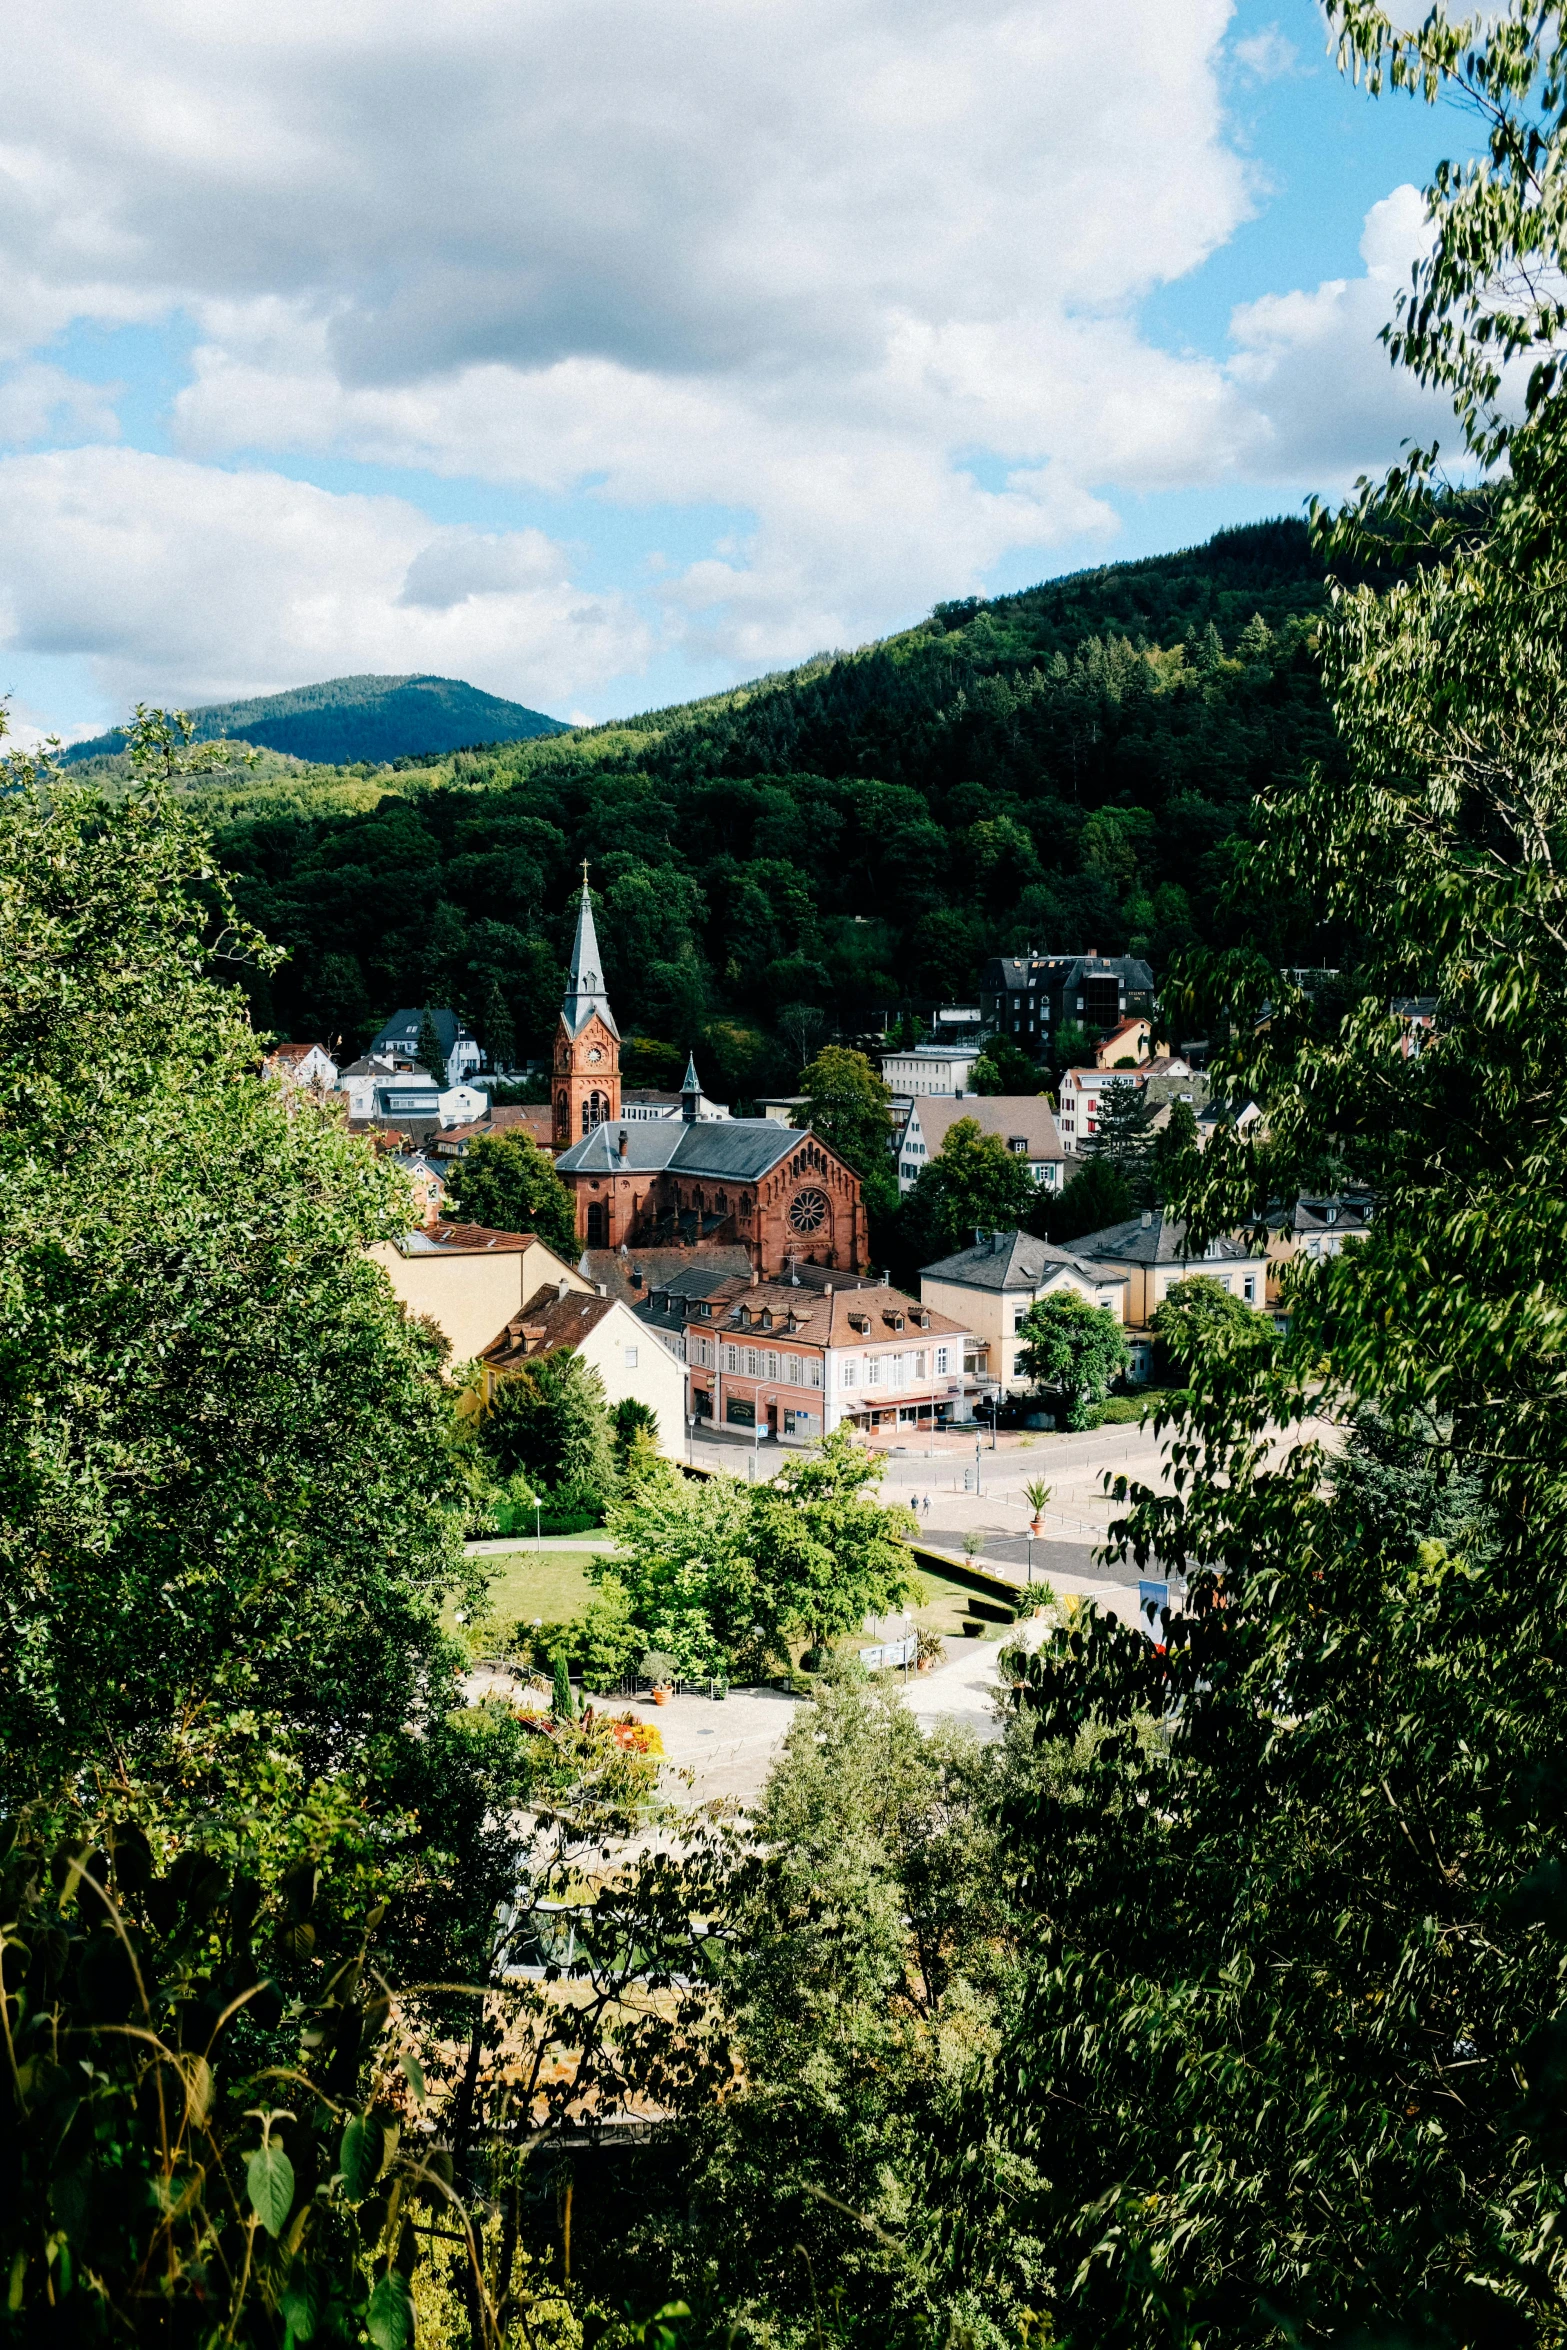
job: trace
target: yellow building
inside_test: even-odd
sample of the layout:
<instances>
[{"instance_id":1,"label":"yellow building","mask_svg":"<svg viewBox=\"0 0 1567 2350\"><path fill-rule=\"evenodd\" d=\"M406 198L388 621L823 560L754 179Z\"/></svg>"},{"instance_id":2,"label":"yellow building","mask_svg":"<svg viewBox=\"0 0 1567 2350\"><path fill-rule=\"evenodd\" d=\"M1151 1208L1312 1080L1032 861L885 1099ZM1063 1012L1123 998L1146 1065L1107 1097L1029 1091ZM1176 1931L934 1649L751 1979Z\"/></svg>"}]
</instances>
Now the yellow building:
<instances>
[{"instance_id":1,"label":"yellow building","mask_svg":"<svg viewBox=\"0 0 1567 2350\"><path fill-rule=\"evenodd\" d=\"M965 1368L998 1385L1003 1393L1028 1393L1031 1384L1016 1366L1017 1331L1030 1306L1048 1296L1069 1292L1125 1321L1126 1275L1113 1268L1087 1262L1074 1253L1021 1231L1001 1230L979 1233L975 1245L921 1269L920 1301L957 1321L973 1335L966 1352Z\"/></svg>"},{"instance_id":2,"label":"yellow building","mask_svg":"<svg viewBox=\"0 0 1567 2350\"><path fill-rule=\"evenodd\" d=\"M448 1339L454 1366L478 1357L544 1284L595 1295L594 1286L534 1235L497 1232L477 1225L438 1223L430 1228L406 1232L396 1243L377 1243L368 1252L385 1270L395 1293L411 1315L429 1317Z\"/></svg>"}]
</instances>

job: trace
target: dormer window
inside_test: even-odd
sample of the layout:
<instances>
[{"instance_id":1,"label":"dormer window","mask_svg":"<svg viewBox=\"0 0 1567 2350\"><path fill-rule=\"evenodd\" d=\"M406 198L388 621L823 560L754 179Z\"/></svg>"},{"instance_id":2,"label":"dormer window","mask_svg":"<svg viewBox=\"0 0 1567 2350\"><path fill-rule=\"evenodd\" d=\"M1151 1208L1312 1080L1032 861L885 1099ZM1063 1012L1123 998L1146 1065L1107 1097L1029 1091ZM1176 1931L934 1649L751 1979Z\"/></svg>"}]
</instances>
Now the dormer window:
<instances>
[{"instance_id":1,"label":"dormer window","mask_svg":"<svg viewBox=\"0 0 1567 2350\"><path fill-rule=\"evenodd\" d=\"M773 1326L773 1317L770 1308L763 1308L760 1317L760 1326L765 1330L770 1330Z\"/></svg>"}]
</instances>

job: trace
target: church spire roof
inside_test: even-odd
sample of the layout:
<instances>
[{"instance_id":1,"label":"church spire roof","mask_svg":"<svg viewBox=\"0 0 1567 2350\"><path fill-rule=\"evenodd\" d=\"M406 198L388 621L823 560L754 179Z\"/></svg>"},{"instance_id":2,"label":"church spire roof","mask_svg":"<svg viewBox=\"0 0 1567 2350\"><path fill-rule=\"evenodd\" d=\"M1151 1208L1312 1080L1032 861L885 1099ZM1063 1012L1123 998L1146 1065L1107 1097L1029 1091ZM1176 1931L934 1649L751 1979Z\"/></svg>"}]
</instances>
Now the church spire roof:
<instances>
[{"instance_id":1,"label":"church spire roof","mask_svg":"<svg viewBox=\"0 0 1567 2350\"><path fill-rule=\"evenodd\" d=\"M695 1069L693 1048L688 1057L688 1064L681 1090L683 1094L700 1094L701 1089L699 1080Z\"/></svg>"},{"instance_id":2,"label":"church spire roof","mask_svg":"<svg viewBox=\"0 0 1567 2350\"><path fill-rule=\"evenodd\" d=\"M618 1032L605 991L602 964L587 879L587 860L583 860L583 879L576 931L561 1014L570 1035L577 1036L592 1015L596 1013L618 1041Z\"/></svg>"}]
</instances>

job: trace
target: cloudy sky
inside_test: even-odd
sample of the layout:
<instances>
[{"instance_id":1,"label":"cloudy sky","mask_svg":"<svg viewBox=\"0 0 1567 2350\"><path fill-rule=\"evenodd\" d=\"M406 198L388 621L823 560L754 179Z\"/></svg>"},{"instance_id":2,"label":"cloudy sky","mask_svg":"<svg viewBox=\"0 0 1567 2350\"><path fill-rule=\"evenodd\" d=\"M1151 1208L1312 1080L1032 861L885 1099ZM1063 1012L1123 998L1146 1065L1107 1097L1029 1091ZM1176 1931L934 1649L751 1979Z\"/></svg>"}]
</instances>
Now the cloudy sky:
<instances>
[{"instance_id":1,"label":"cloudy sky","mask_svg":"<svg viewBox=\"0 0 1567 2350\"><path fill-rule=\"evenodd\" d=\"M1422 233L1417 183L1468 139L1461 119L1343 86L1309 0L523 0L11 0L0 160L0 681L22 722L90 733L142 698L191 704L363 670L452 674L562 716L600 717L664 702L908 623L936 601L1191 540L1344 485L1433 421L1374 339Z\"/></svg>"}]
</instances>

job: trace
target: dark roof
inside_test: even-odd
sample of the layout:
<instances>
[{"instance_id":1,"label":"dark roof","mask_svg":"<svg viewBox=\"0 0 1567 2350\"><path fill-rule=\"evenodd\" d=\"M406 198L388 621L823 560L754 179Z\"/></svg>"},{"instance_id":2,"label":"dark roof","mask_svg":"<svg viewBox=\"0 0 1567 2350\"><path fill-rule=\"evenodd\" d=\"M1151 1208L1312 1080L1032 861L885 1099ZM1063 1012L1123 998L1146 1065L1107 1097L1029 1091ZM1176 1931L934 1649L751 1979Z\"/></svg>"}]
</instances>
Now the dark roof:
<instances>
[{"instance_id":1,"label":"dark roof","mask_svg":"<svg viewBox=\"0 0 1567 2350\"><path fill-rule=\"evenodd\" d=\"M1077 976L1117 976L1130 990L1151 991L1154 983L1151 967L1143 960L1130 956L1069 955L1044 953L994 957L983 966L981 988L1015 990L1034 984L1071 984Z\"/></svg>"},{"instance_id":2,"label":"dark roof","mask_svg":"<svg viewBox=\"0 0 1567 2350\"><path fill-rule=\"evenodd\" d=\"M1019 1230L992 1233L986 1241L921 1268L921 1275L984 1291L1042 1287L1064 1270L1074 1271L1082 1278L1098 1284L1117 1277L1106 1267L1084 1261L1080 1255Z\"/></svg>"},{"instance_id":3,"label":"dark roof","mask_svg":"<svg viewBox=\"0 0 1567 2350\"><path fill-rule=\"evenodd\" d=\"M1374 1221L1374 1199L1368 1192L1321 1194L1312 1199L1302 1198L1296 1202L1291 1222L1296 1234L1318 1234L1330 1231L1345 1233L1365 1233Z\"/></svg>"},{"instance_id":4,"label":"dark roof","mask_svg":"<svg viewBox=\"0 0 1567 2350\"><path fill-rule=\"evenodd\" d=\"M574 1348L615 1307L616 1299L570 1290L563 1292L554 1284L541 1287L482 1351L480 1359L499 1369L559 1347Z\"/></svg>"},{"instance_id":5,"label":"dark roof","mask_svg":"<svg viewBox=\"0 0 1567 2350\"><path fill-rule=\"evenodd\" d=\"M492 1107L475 1118L447 1128L443 1136L443 1148L450 1155L461 1155L469 1141L485 1135L524 1132L539 1146L546 1147L552 1142L552 1112L548 1103Z\"/></svg>"},{"instance_id":6,"label":"dark roof","mask_svg":"<svg viewBox=\"0 0 1567 2350\"><path fill-rule=\"evenodd\" d=\"M585 867L577 923L561 1016L570 1036L577 1037L595 1013L614 1038L619 1036L604 987L603 966L597 938Z\"/></svg>"},{"instance_id":7,"label":"dark roof","mask_svg":"<svg viewBox=\"0 0 1567 2350\"><path fill-rule=\"evenodd\" d=\"M425 1017L430 1019L443 1054L449 1059L463 1030L455 1011L442 1007L406 1007L398 1010L373 1039L369 1048L370 1055L414 1052Z\"/></svg>"},{"instance_id":8,"label":"dark roof","mask_svg":"<svg viewBox=\"0 0 1567 2350\"><path fill-rule=\"evenodd\" d=\"M1191 1256L1186 1249L1186 1223L1158 1209L1147 1215L1080 1237L1073 1243L1075 1254L1095 1262L1105 1260L1146 1265L1180 1263L1199 1267L1206 1261L1233 1261L1253 1258L1257 1252L1221 1235L1207 1250Z\"/></svg>"},{"instance_id":9,"label":"dark roof","mask_svg":"<svg viewBox=\"0 0 1567 2350\"><path fill-rule=\"evenodd\" d=\"M607 1249L584 1251L578 1268L597 1284L604 1284L610 1295L634 1304L644 1299L652 1289L668 1290L680 1283L682 1295L701 1295L717 1289L724 1281L749 1277L750 1252L742 1246L718 1245L695 1247L652 1247L629 1251ZM643 1277L638 1284L631 1277L638 1272Z\"/></svg>"},{"instance_id":10,"label":"dark roof","mask_svg":"<svg viewBox=\"0 0 1567 2350\"><path fill-rule=\"evenodd\" d=\"M713 1180L752 1181L759 1179L808 1139L807 1134L766 1119L691 1123L666 1119L603 1124L559 1155L556 1164L560 1174L671 1171Z\"/></svg>"}]
</instances>

